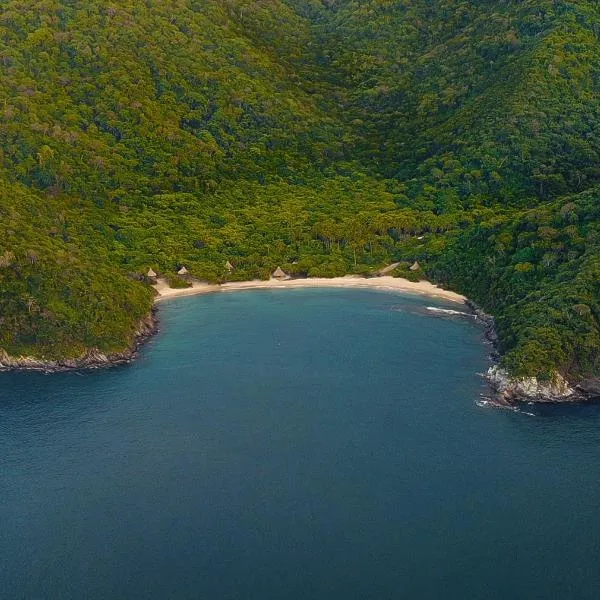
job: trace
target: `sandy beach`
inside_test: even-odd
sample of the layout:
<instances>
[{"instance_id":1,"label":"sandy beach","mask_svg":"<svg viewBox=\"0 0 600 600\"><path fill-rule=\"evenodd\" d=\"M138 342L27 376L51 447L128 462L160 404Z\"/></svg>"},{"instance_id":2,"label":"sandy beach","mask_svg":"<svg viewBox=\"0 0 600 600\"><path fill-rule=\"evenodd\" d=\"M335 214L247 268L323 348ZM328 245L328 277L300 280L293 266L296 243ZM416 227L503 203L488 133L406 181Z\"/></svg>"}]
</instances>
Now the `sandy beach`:
<instances>
[{"instance_id":1,"label":"sandy beach","mask_svg":"<svg viewBox=\"0 0 600 600\"><path fill-rule=\"evenodd\" d=\"M171 298L227 291L259 289L333 288L366 288L416 294L439 298L459 303L465 303L466 297L451 291L443 289L427 281L413 282L405 279L386 276L367 278L351 275L342 277L330 278L312 278L281 280L275 279L225 283L220 285L197 281L193 281L191 287L180 289L172 289L164 279L158 279L154 287L158 293L155 302Z\"/></svg>"}]
</instances>

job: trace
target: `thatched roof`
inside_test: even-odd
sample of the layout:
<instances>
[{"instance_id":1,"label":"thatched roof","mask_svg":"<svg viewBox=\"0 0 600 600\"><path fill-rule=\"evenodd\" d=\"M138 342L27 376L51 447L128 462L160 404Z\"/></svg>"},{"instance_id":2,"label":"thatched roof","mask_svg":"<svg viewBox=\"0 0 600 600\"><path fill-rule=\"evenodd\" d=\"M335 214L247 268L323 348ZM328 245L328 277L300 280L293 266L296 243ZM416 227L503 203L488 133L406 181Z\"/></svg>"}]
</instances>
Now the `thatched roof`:
<instances>
[{"instance_id":1,"label":"thatched roof","mask_svg":"<svg viewBox=\"0 0 600 600\"><path fill-rule=\"evenodd\" d=\"M230 271L232 271L234 268L230 261L226 261L225 266L226 269Z\"/></svg>"},{"instance_id":2,"label":"thatched roof","mask_svg":"<svg viewBox=\"0 0 600 600\"><path fill-rule=\"evenodd\" d=\"M289 276L278 266L276 270L273 272L272 277L277 279L281 279Z\"/></svg>"},{"instance_id":3,"label":"thatched roof","mask_svg":"<svg viewBox=\"0 0 600 600\"><path fill-rule=\"evenodd\" d=\"M183 266L177 271L178 275L185 275L189 272L188 271L185 266Z\"/></svg>"},{"instance_id":4,"label":"thatched roof","mask_svg":"<svg viewBox=\"0 0 600 600\"><path fill-rule=\"evenodd\" d=\"M412 271L416 271L420 269L420 265L419 265L418 261L415 261L412 266L411 264L410 270Z\"/></svg>"},{"instance_id":5,"label":"thatched roof","mask_svg":"<svg viewBox=\"0 0 600 600\"><path fill-rule=\"evenodd\" d=\"M147 276L151 278L157 277L157 273L151 268L150 268L147 273Z\"/></svg>"}]
</instances>

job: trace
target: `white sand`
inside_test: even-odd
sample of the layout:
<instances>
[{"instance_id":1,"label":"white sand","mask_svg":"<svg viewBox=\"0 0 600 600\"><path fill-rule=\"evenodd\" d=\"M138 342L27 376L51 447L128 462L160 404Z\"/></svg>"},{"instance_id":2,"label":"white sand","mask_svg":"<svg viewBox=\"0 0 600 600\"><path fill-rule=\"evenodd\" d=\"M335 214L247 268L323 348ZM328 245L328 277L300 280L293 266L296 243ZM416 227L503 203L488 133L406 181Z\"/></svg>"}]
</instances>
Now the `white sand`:
<instances>
[{"instance_id":1,"label":"white sand","mask_svg":"<svg viewBox=\"0 0 600 600\"><path fill-rule=\"evenodd\" d=\"M427 281L412 282L405 279L386 276L367 278L351 275L343 277L325 278L292 279L283 281L272 279L267 281L259 280L226 283L219 285L196 281L192 281L192 288L172 289L164 279L158 279L155 288L159 294L155 301L177 297L227 291L259 289L286 289L315 287L322 288L365 288L418 294L440 298L464 304L466 297L451 291L445 290Z\"/></svg>"}]
</instances>

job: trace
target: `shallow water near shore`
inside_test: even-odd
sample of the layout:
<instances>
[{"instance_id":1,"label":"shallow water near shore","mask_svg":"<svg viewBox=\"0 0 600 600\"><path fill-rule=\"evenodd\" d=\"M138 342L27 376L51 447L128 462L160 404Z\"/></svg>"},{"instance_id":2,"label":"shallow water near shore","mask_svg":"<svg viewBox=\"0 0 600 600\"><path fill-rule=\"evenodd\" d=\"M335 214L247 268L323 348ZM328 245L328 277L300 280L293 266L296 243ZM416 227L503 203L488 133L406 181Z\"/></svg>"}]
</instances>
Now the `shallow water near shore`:
<instances>
[{"instance_id":1,"label":"shallow water near shore","mask_svg":"<svg viewBox=\"0 0 600 600\"><path fill-rule=\"evenodd\" d=\"M145 347L136 363L102 372L53 374L0 374L0 598L12 598L341 599L597 598L600 592L600 522L597 517L600 494L600 406L532 409L534 416L478 407L488 350L473 319L448 315L436 318L426 307L457 308L431 299L364 290L304 289L243 292L184 298L160 304L161 332Z\"/></svg>"}]
</instances>

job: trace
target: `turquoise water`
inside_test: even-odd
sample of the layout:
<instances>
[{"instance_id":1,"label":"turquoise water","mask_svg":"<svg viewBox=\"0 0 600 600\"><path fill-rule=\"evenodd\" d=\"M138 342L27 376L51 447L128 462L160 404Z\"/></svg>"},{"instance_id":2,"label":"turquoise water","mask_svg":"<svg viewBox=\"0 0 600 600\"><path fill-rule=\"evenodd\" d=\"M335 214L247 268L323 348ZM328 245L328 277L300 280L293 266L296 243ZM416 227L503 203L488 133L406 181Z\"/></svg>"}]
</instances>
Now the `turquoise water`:
<instances>
[{"instance_id":1,"label":"turquoise water","mask_svg":"<svg viewBox=\"0 0 600 600\"><path fill-rule=\"evenodd\" d=\"M0 598L122 599L418 599L600 598L600 476L600 407L535 410L536 416L476 407L488 358L479 331L470 321L434 318L423 307L432 301L379 292L338 290L275 291L233 293L180 299L161 306L162 330L132 366L83 375L7 374L0 376Z\"/></svg>"}]
</instances>

